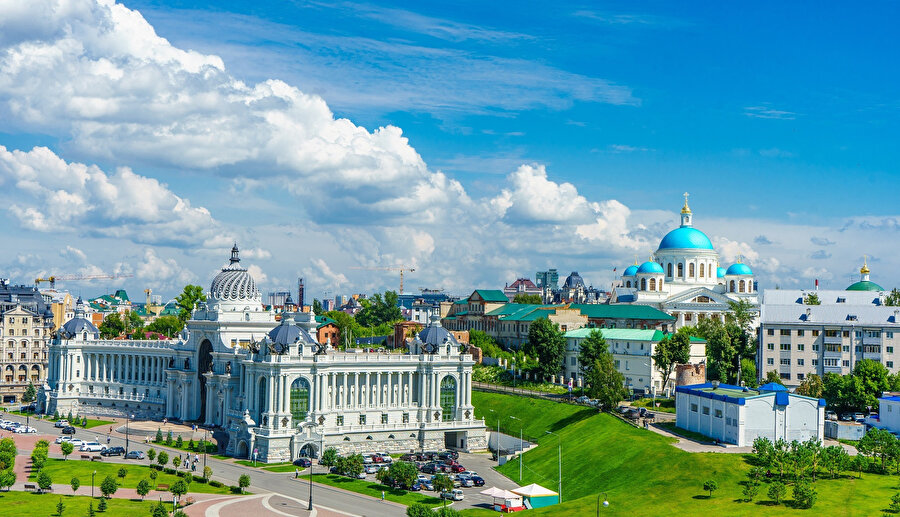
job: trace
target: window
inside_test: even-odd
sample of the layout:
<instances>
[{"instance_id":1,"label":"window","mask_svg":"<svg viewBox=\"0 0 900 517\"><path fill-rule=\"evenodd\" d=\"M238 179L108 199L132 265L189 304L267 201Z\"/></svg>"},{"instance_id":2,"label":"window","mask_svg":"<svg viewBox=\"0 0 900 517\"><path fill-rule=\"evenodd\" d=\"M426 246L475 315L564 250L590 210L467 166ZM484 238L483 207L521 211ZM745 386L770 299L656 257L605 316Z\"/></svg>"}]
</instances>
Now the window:
<instances>
[{"instance_id":1,"label":"window","mask_svg":"<svg viewBox=\"0 0 900 517\"><path fill-rule=\"evenodd\" d=\"M879 338L881 337L881 333L880 331L876 331L868 330L870 331L866 331L866 336L869 337L875 338Z\"/></svg>"},{"instance_id":2,"label":"window","mask_svg":"<svg viewBox=\"0 0 900 517\"><path fill-rule=\"evenodd\" d=\"M791 333L790 329L781 329L780 331L780 335L783 336L790 336L791 334Z\"/></svg>"},{"instance_id":3,"label":"window","mask_svg":"<svg viewBox=\"0 0 900 517\"><path fill-rule=\"evenodd\" d=\"M774 358L770 358L772 357L768 358L767 359L767 364L770 365L774 365Z\"/></svg>"},{"instance_id":4,"label":"window","mask_svg":"<svg viewBox=\"0 0 900 517\"><path fill-rule=\"evenodd\" d=\"M767 346L768 350L773 351L774 351L774 343L768 343Z\"/></svg>"},{"instance_id":5,"label":"window","mask_svg":"<svg viewBox=\"0 0 900 517\"><path fill-rule=\"evenodd\" d=\"M457 392L457 384L455 378L447 374L442 380L440 386L440 402L442 410L442 421L450 421L455 419L455 415Z\"/></svg>"},{"instance_id":6,"label":"window","mask_svg":"<svg viewBox=\"0 0 900 517\"><path fill-rule=\"evenodd\" d=\"M844 360L842 361L843 367L849 367L850 365L850 364L849 360Z\"/></svg>"},{"instance_id":7,"label":"window","mask_svg":"<svg viewBox=\"0 0 900 517\"><path fill-rule=\"evenodd\" d=\"M801 329L797 331L797 336L799 337L803 337L805 335L805 331Z\"/></svg>"},{"instance_id":8,"label":"window","mask_svg":"<svg viewBox=\"0 0 900 517\"><path fill-rule=\"evenodd\" d=\"M813 367L814 366L818 366L818 359L813 358L811 363Z\"/></svg>"},{"instance_id":9,"label":"window","mask_svg":"<svg viewBox=\"0 0 900 517\"><path fill-rule=\"evenodd\" d=\"M797 375L797 379L800 380L804 380L805 376L806 375L802 373L798 373Z\"/></svg>"},{"instance_id":10,"label":"window","mask_svg":"<svg viewBox=\"0 0 900 517\"><path fill-rule=\"evenodd\" d=\"M292 383L290 389L290 411L295 426L306 419L310 406L310 385L304 378L297 378Z\"/></svg>"},{"instance_id":11,"label":"window","mask_svg":"<svg viewBox=\"0 0 900 517\"><path fill-rule=\"evenodd\" d=\"M678 277L684 277L684 265L683 263L679 263L677 266Z\"/></svg>"},{"instance_id":12,"label":"window","mask_svg":"<svg viewBox=\"0 0 900 517\"><path fill-rule=\"evenodd\" d=\"M891 346L887 346L886 349L887 353L893 353L894 351L893 347Z\"/></svg>"},{"instance_id":13,"label":"window","mask_svg":"<svg viewBox=\"0 0 900 517\"><path fill-rule=\"evenodd\" d=\"M819 330L813 330L812 332L812 336L814 337L818 337L819 335Z\"/></svg>"},{"instance_id":14,"label":"window","mask_svg":"<svg viewBox=\"0 0 900 517\"><path fill-rule=\"evenodd\" d=\"M789 358L783 358L781 359L780 360L780 364L783 366L790 366L791 363Z\"/></svg>"},{"instance_id":15,"label":"window","mask_svg":"<svg viewBox=\"0 0 900 517\"><path fill-rule=\"evenodd\" d=\"M698 405L694 403L693 402L690 406L692 412L697 412L698 410Z\"/></svg>"},{"instance_id":16,"label":"window","mask_svg":"<svg viewBox=\"0 0 900 517\"><path fill-rule=\"evenodd\" d=\"M781 343L780 346L780 350L783 351L790 351L791 349L791 345L788 343Z\"/></svg>"},{"instance_id":17,"label":"window","mask_svg":"<svg viewBox=\"0 0 900 517\"><path fill-rule=\"evenodd\" d=\"M797 365L800 366L804 366L804 359L800 358L798 358L797 361Z\"/></svg>"},{"instance_id":18,"label":"window","mask_svg":"<svg viewBox=\"0 0 900 517\"><path fill-rule=\"evenodd\" d=\"M695 277L695 265L692 263L690 263L689 266L689 277L691 278Z\"/></svg>"},{"instance_id":19,"label":"window","mask_svg":"<svg viewBox=\"0 0 900 517\"><path fill-rule=\"evenodd\" d=\"M791 375L790 373L782 372L780 374L780 378L782 379L789 380L791 379Z\"/></svg>"},{"instance_id":20,"label":"window","mask_svg":"<svg viewBox=\"0 0 900 517\"><path fill-rule=\"evenodd\" d=\"M388 414L385 413L381 415L381 423L384 424L388 424Z\"/></svg>"},{"instance_id":21,"label":"window","mask_svg":"<svg viewBox=\"0 0 900 517\"><path fill-rule=\"evenodd\" d=\"M798 344L797 346L797 350L800 351L804 351L805 349L805 345L803 344Z\"/></svg>"},{"instance_id":22,"label":"window","mask_svg":"<svg viewBox=\"0 0 900 517\"><path fill-rule=\"evenodd\" d=\"M845 331L847 330L843 331L843 334L842 332L843 337L849 337L849 331Z\"/></svg>"},{"instance_id":23,"label":"window","mask_svg":"<svg viewBox=\"0 0 900 517\"><path fill-rule=\"evenodd\" d=\"M668 263L667 268L667 276L671 278L673 275L673 265L672 263Z\"/></svg>"},{"instance_id":24,"label":"window","mask_svg":"<svg viewBox=\"0 0 900 517\"><path fill-rule=\"evenodd\" d=\"M824 366L827 367L837 367L838 365L838 359L826 358L824 360Z\"/></svg>"},{"instance_id":25,"label":"window","mask_svg":"<svg viewBox=\"0 0 900 517\"><path fill-rule=\"evenodd\" d=\"M841 347L843 348L843 352L848 353L850 352L850 346L848 345Z\"/></svg>"},{"instance_id":26,"label":"window","mask_svg":"<svg viewBox=\"0 0 900 517\"><path fill-rule=\"evenodd\" d=\"M571 366L575 366L576 364L576 357L571 357L570 362Z\"/></svg>"},{"instance_id":27,"label":"window","mask_svg":"<svg viewBox=\"0 0 900 517\"><path fill-rule=\"evenodd\" d=\"M863 336L863 332L858 330L854 333L856 338L861 338Z\"/></svg>"},{"instance_id":28,"label":"window","mask_svg":"<svg viewBox=\"0 0 900 517\"><path fill-rule=\"evenodd\" d=\"M885 337L889 339L893 339L893 333L892 331L888 331L885 333L886 335Z\"/></svg>"},{"instance_id":29,"label":"window","mask_svg":"<svg viewBox=\"0 0 900 517\"><path fill-rule=\"evenodd\" d=\"M336 425L339 426L343 426L344 424L344 416L342 415L337 415L336 420Z\"/></svg>"},{"instance_id":30,"label":"window","mask_svg":"<svg viewBox=\"0 0 900 517\"><path fill-rule=\"evenodd\" d=\"M767 329L767 335L772 336L774 336L774 329Z\"/></svg>"},{"instance_id":31,"label":"window","mask_svg":"<svg viewBox=\"0 0 900 517\"><path fill-rule=\"evenodd\" d=\"M722 410L718 409L717 408L714 412L714 416L717 418L722 418L723 415Z\"/></svg>"},{"instance_id":32,"label":"window","mask_svg":"<svg viewBox=\"0 0 900 517\"><path fill-rule=\"evenodd\" d=\"M861 345L857 345L855 348L855 351L858 353L862 351L862 347Z\"/></svg>"},{"instance_id":33,"label":"window","mask_svg":"<svg viewBox=\"0 0 900 517\"><path fill-rule=\"evenodd\" d=\"M708 406L704 406L703 409L702 413L705 415L709 415L710 413L710 409Z\"/></svg>"},{"instance_id":34,"label":"window","mask_svg":"<svg viewBox=\"0 0 900 517\"><path fill-rule=\"evenodd\" d=\"M366 423L366 416L365 414L361 414L360 416L359 414L359 424L361 425L365 425Z\"/></svg>"},{"instance_id":35,"label":"window","mask_svg":"<svg viewBox=\"0 0 900 517\"><path fill-rule=\"evenodd\" d=\"M893 368L893 361L887 361L886 364L887 368Z\"/></svg>"},{"instance_id":36,"label":"window","mask_svg":"<svg viewBox=\"0 0 900 517\"><path fill-rule=\"evenodd\" d=\"M836 303L846 303L846 298L842 297L838 297L836 301Z\"/></svg>"},{"instance_id":37,"label":"window","mask_svg":"<svg viewBox=\"0 0 900 517\"><path fill-rule=\"evenodd\" d=\"M825 337L839 337L839 331L837 330L826 330L825 333Z\"/></svg>"},{"instance_id":38,"label":"window","mask_svg":"<svg viewBox=\"0 0 900 517\"><path fill-rule=\"evenodd\" d=\"M812 350L816 352L817 352L821 349L820 348L818 344L813 344L812 346Z\"/></svg>"}]
</instances>

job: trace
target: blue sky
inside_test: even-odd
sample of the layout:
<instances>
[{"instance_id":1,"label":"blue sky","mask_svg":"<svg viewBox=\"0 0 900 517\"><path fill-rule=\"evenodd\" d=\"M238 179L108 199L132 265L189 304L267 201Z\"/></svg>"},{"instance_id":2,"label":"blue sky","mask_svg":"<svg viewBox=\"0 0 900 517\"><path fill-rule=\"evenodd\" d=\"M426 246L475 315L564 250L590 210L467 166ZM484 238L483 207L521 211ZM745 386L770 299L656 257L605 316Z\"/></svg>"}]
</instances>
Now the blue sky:
<instances>
[{"instance_id":1,"label":"blue sky","mask_svg":"<svg viewBox=\"0 0 900 517\"><path fill-rule=\"evenodd\" d=\"M265 289L291 285L295 276L307 276L315 290L348 291L393 288L394 278L351 271L353 265L417 264L417 284L463 293L472 288L497 285L548 266L580 271L590 282L607 287L612 268L646 256L675 222L683 191L690 191L696 225L711 236L726 265L742 253L758 273L761 287L810 285L815 277L830 287L844 287L865 252L872 256L873 278L889 288L898 283L895 247L900 220L893 196L897 181L898 72L891 58L897 45L895 4L765 3L748 6L717 2L491 3L382 3L130 1L111 15L105 2L80 1L84 11L59 12L32 32L62 46L61 27L85 45L71 57L89 66L39 82L42 96L0 83L1 144L11 152L45 145L65 164L93 164L110 176L121 166L160 184L160 202L136 217L125 209L87 210L64 225L35 225L22 218L26 205L7 215L11 236L24 250L7 268L26 279L37 270L122 271L136 275L125 283L136 291L151 282L166 293L186 280L204 283L223 259L227 239L247 243ZM266 85L275 78L306 96L323 99L335 120L347 119L356 129L329 120L309 103L275 93L246 113L206 106L210 93ZM220 58L223 78L211 80L186 60L170 70L167 45L151 45L151 57L128 39L148 25L174 49L194 51L209 64ZM139 89L98 72L107 62L136 77L159 72L157 88ZM145 214L171 210L173 195L210 214L184 213L175 228ZM112 98L127 91L113 107L72 94L79 84L96 84ZM0 41L0 52L15 52L32 37L14 35ZM179 96L204 107L202 116L177 106ZM116 29L98 36L90 25L109 20ZM36 63L24 72L37 79L52 72ZM159 144L151 137L170 130L178 136ZM377 129L388 125L403 131L386 138ZM40 159L30 155L8 160L20 166ZM79 107L55 107L68 94ZM67 245L85 255L73 264ZM152 73L139 64L149 59L158 66ZM176 230L183 236L161 238L159 232ZM93 204L103 197L87 190ZM34 203L52 198L45 192Z\"/></svg>"}]
</instances>

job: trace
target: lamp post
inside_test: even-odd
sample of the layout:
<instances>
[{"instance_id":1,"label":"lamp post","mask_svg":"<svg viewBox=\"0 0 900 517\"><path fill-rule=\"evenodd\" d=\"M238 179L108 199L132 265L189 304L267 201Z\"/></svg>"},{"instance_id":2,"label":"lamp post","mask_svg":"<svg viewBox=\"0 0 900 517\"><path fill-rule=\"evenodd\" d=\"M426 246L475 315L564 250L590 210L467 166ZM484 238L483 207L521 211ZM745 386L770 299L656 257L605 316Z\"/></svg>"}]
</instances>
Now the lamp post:
<instances>
[{"instance_id":1,"label":"lamp post","mask_svg":"<svg viewBox=\"0 0 900 517\"><path fill-rule=\"evenodd\" d=\"M553 432L548 430L545 434L550 434L556 436L558 440L558 483L559 503L562 503L561 477L561 439L559 435Z\"/></svg>"},{"instance_id":2,"label":"lamp post","mask_svg":"<svg viewBox=\"0 0 900 517\"><path fill-rule=\"evenodd\" d=\"M207 450L208 446L207 445L208 429L204 428L203 450L204 454L203 459L204 472L205 471L207 459Z\"/></svg>"},{"instance_id":3,"label":"lamp post","mask_svg":"<svg viewBox=\"0 0 900 517\"><path fill-rule=\"evenodd\" d=\"M523 455L524 451L523 442L523 430L521 420L514 416L510 416L510 418L516 420L520 422L520 437L519 460L519 480L521 483L522 477L523 463Z\"/></svg>"},{"instance_id":4,"label":"lamp post","mask_svg":"<svg viewBox=\"0 0 900 517\"><path fill-rule=\"evenodd\" d=\"M310 456L309 479L309 489L308 506L307 510L311 512L313 511L313 485L312 481L313 473L313 464L312 459ZM314 428L317 426L313 423L311 427ZM322 438L322 445L324 442L324 438Z\"/></svg>"},{"instance_id":5,"label":"lamp post","mask_svg":"<svg viewBox=\"0 0 900 517\"><path fill-rule=\"evenodd\" d=\"M498 468L501 464L500 463L500 418L501 417L497 416L497 456ZM494 409L489 409L490 412L494 413Z\"/></svg>"},{"instance_id":6,"label":"lamp post","mask_svg":"<svg viewBox=\"0 0 900 517\"><path fill-rule=\"evenodd\" d=\"M95 497L94 496L94 478L96 474L96 470L95 469L92 473L91 482L91 498Z\"/></svg>"},{"instance_id":7,"label":"lamp post","mask_svg":"<svg viewBox=\"0 0 900 517\"><path fill-rule=\"evenodd\" d=\"M602 492L601 494L598 494L597 505L597 517L599 517L600 511L601 499L601 495L603 500L602 504L603 506L604 507L608 507L609 503L606 492Z\"/></svg>"},{"instance_id":8,"label":"lamp post","mask_svg":"<svg viewBox=\"0 0 900 517\"><path fill-rule=\"evenodd\" d=\"M126 456L127 456L129 448L129 426L130 420L134 418L134 414L131 414L126 416L126 441L125 452Z\"/></svg>"}]
</instances>

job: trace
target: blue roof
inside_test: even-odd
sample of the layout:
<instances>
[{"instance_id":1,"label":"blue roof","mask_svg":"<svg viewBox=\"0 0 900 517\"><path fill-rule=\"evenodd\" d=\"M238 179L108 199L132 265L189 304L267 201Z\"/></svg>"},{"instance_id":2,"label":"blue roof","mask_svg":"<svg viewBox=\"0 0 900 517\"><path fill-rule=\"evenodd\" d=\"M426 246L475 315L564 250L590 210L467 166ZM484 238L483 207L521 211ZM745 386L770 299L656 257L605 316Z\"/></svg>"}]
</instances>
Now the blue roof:
<instances>
[{"instance_id":1,"label":"blue roof","mask_svg":"<svg viewBox=\"0 0 900 517\"><path fill-rule=\"evenodd\" d=\"M624 270L623 276L633 276L637 273L638 269L638 265L631 265Z\"/></svg>"},{"instance_id":2,"label":"blue roof","mask_svg":"<svg viewBox=\"0 0 900 517\"><path fill-rule=\"evenodd\" d=\"M651 261L647 261L640 265L637 271L639 273L653 273L664 274L664 270L662 266L655 262Z\"/></svg>"},{"instance_id":3,"label":"blue roof","mask_svg":"<svg viewBox=\"0 0 900 517\"><path fill-rule=\"evenodd\" d=\"M712 243L704 233L694 228L686 226L683 226L669 232L660 242L659 249L713 249Z\"/></svg>"},{"instance_id":4,"label":"blue roof","mask_svg":"<svg viewBox=\"0 0 900 517\"><path fill-rule=\"evenodd\" d=\"M763 391L776 392L788 391L786 387L777 383L771 382L766 384L759 386L758 390L762 392Z\"/></svg>"},{"instance_id":5,"label":"blue roof","mask_svg":"<svg viewBox=\"0 0 900 517\"><path fill-rule=\"evenodd\" d=\"M732 265L727 269L726 274L729 275L751 275L753 274L750 268L746 265L742 263L737 263Z\"/></svg>"},{"instance_id":6,"label":"blue roof","mask_svg":"<svg viewBox=\"0 0 900 517\"><path fill-rule=\"evenodd\" d=\"M717 278L724 278L726 272L725 268L721 267L717 267L717 275L716 273Z\"/></svg>"},{"instance_id":7,"label":"blue roof","mask_svg":"<svg viewBox=\"0 0 900 517\"><path fill-rule=\"evenodd\" d=\"M789 405L789 393L786 391L780 391L775 393L775 405L781 406L785 406Z\"/></svg>"},{"instance_id":8,"label":"blue roof","mask_svg":"<svg viewBox=\"0 0 900 517\"><path fill-rule=\"evenodd\" d=\"M892 401L900 402L900 396L884 396L879 398L879 400Z\"/></svg>"}]
</instances>

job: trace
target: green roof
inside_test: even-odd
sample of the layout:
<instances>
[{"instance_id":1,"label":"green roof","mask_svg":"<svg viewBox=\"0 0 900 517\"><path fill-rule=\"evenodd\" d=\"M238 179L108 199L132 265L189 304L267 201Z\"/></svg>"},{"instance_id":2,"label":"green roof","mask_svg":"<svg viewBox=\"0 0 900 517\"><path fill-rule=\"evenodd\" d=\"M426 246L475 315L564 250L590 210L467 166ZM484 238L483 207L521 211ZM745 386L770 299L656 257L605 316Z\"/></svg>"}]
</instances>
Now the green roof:
<instances>
[{"instance_id":1,"label":"green roof","mask_svg":"<svg viewBox=\"0 0 900 517\"><path fill-rule=\"evenodd\" d=\"M500 290L486 290L480 289L475 291L475 293L478 293L484 301L489 302L497 302L508 303L509 301L508 297Z\"/></svg>"},{"instance_id":2,"label":"green roof","mask_svg":"<svg viewBox=\"0 0 900 517\"><path fill-rule=\"evenodd\" d=\"M561 305L518 304L514 303L508 303L488 313L485 316L497 316L500 321L532 321L556 313L556 309L565 306Z\"/></svg>"},{"instance_id":3,"label":"green roof","mask_svg":"<svg viewBox=\"0 0 900 517\"><path fill-rule=\"evenodd\" d=\"M336 320L325 316L316 316L315 318L317 325L317 329L322 327L331 324L337 324Z\"/></svg>"},{"instance_id":4,"label":"green roof","mask_svg":"<svg viewBox=\"0 0 900 517\"><path fill-rule=\"evenodd\" d=\"M541 307L552 307L552 305L526 304L515 303L507 303L500 307L486 313L485 316L496 316L501 317L519 313L526 310L530 312L535 309Z\"/></svg>"},{"instance_id":5,"label":"green roof","mask_svg":"<svg viewBox=\"0 0 900 517\"><path fill-rule=\"evenodd\" d=\"M674 320L675 318L662 311L646 305L632 304L572 304L571 307L580 310L583 315L593 319L629 319L652 320Z\"/></svg>"},{"instance_id":6,"label":"green roof","mask_svg":"<svg viewBox=\"0 0 900 517\"><path fill-rule=\"evenodd\" d=\"M665 334L661 331L653 329L636 329L604 328L592 328L587 327L566 332L564 337L569 338L587 338L594 330L599 330L605 339L619 340L648 341L657 342L663 338Z\"/></svg>"},{"instance_id":7,"label":"green roof","mask_svg":"<svg viewBox=\"0 0 900 517\"><path fill-rule=\"evenodd\" d=\"M847 287L846 290L851 291L884 291L885 289L876 283L869 281L859 281Z\"/></svg>"},{"instance_id":8,"label":"green roof","mask_svg":"<svg viewBox=\"0 0 900 517\"><path fill-rule=\"evenodd\" d=\"M464 305L468 304L468 299L462 299L454 302L452 303L460 305Z\"/></svg>"}]
</instances>

